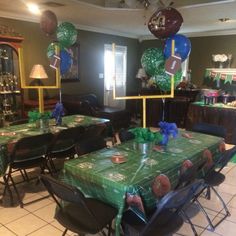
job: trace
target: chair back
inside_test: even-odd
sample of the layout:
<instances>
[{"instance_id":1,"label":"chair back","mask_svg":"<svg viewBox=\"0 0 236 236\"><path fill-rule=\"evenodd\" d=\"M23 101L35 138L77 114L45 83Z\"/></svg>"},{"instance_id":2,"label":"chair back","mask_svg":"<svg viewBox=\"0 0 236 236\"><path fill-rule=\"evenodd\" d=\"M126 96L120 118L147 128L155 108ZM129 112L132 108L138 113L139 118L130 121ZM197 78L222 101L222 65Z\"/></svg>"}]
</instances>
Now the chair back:
<instances>
[{"instance_id":1,"label":"chair back","mask_svg":"<svg viewBox=\"0 0 236 236\"><path fill-rule=\"evenodd\" d=\"M10 160L11 162L22 161L30 159L34 159L45 156L47 153L48 148L53 138L53 134L49 133L45 133L47 134L43 134L35 136L25 137L17 141L13 148L13 150L10 154Z\"/></svg>"},{"instance_id":2,"label":"chair back","mask_svg":"<svg viewBox=\"0 0 236 236\"><path fill-rule=\"evenodd\" d=\"M177 190L172 191L165 195L158 203L157 208L155 212L144 228L141 233L142 236L151 236L156 235L156 232L158 232L158 226L164 225L168 223L173 217L177 216L182 208L193 199L194 196L197 190L203 185L204 181L202 180L197 180L192 183L188 185L183 188L180 188ZM171 213L167 215L163 214L167 209Z\"/></svg>"},{"instance_id":3,"label":"chair back","mask_svg":"<svg viewBox=\"0 0 236 236\"><path fill-rule=\"evenodd\" d=\"M106 143L104 139L105 137L106 124L97 124L95 125L89 126L85 131L83 135L82 136L81 140L77 142L76 151L79 156L84 154L98 150L106 147Z\"/></svg>"},{"instance_id":4,"label":"chair back","mask_svg":"<svg viewBox=\"0 0 236 236\"><path fill-rule=\"evenodd\" d=\"M133 137L135 137L133 133L125 129L121 129L119 132L119 135L118 133L120 141L123 142L133 139L135 138Z\"/></svg>"},{"instance_id":5,"label":"chair back","mask_svg":"<svg viewBox=\"0 0 236 236\"><path fill-rule=\"evenodd\" d=\"M49 193L53 198L59 207L62 208L62 206L58 199L68 202L77 203L82 204L80 203L84 203L84 196L82 192L76 188L74 187L61 182L50 176L42 175L40 175L40 179L41 181L44 185Z\"/></svg>"},{"instance_id":6,"label":"chair back","mask_svg":"<svg viewBox=\"0 0 236 236\"><path fill-rule=\"evenodd\" d=\"M215 167L220 167L218 171L219 173L222 170L233 157L236 153L236 146L234 146L234 147L223 152L221 156L217 162L216 161Z\"/></svg>"},{"instance_id":7,"label":"chair back","mask_svg":"<svg viewBox=\"0 0 236 236\"><path fill-rule=\"evenodd\" d=\"M220 137L225 138L226 136L226 129L222 126L212 124L204 123L197 123L199 124L195 124L192 128L192 131L197 132L198 132L211 135Z\"/></svg>"},{"instance_id":8,"label":"chair back","mask_svg":"<svg viewBox=\"0 0 236 236\"><path fill-rule=\"evenodd\" d=\"M50 176L42 175L40 175L40 179L46 188L49 193L53 198L61 210L70 203L70 209L75 209L73 210L79 211L77 215L81 215L81 212L83 212L84 221L85 219L89 223L92 228L98 229L100 228L99 223L99 219L96 219L92 211L88 205L86 201L86 199L82 192L77 188L72 186L65 183L63 183ZM71 219L72 221L74 216L76 221L77 219L76 211L74 215L71 211ZM65 217L70 217L70 212L67 212ZM93 207L96 208L96 206L94 203Z\"/></svg>"},{"instance_id":9,"label":"chair back","mask_svg":"<svg viewBox=\"0 0 236 236\"><path fill-rule=\"evenodd\" d=\"M27 119L18 119L20 120L16 120L9 123L9 126L17 125L24 124L28 123L30 121Z\"/></svg>"},{"instance_id":10,"label":"chair back","mask_svg":"<svg viewBox=\"0 0 236 236\"><path fill-rule=\"evenodd\" d=\"M198 174L202 169L205 165L206 164L206 160L204 160L199 163L200 164L196 164L192 166L187 169L182 173L180 174L177 185L176 184L175 190L181 187L184 187L191 183L196 179Z\"/></svg>"},{"instance_id":11,"label":"chair back","mask_svg":"<svg viewBox=\"0 0 236 236\"><path fill-rule=\"evenodd\" d=\"M84 127L78 126L80 127L76 127L65 129L57 133L56 136L55 136L51 146L49 152L53 153L56 152L60 152L64 151L69 150L75 147L76 143L81 139L83 134L84 134Z\"/></svg>"}]
</instances>

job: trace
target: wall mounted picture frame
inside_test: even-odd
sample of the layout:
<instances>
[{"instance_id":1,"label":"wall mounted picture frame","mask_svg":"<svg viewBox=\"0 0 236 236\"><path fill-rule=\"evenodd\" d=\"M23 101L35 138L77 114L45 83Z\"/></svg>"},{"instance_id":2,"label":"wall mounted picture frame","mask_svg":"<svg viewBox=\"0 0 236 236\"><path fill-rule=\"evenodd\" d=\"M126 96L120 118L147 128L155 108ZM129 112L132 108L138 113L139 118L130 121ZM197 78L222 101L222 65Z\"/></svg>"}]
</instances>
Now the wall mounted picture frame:
<instances>
[{"instance_id":1,"label":"wall mounted picture frame","mask_svg":"<svg viewBox=\"0 0 236 236\"><path fill-rule=\"evenodd\" d=\"M79 72L79 43L76 43L73 45L68 49L69 53L70 54L72 59L72 63L69 70L64 74L61 77L61 81L64 82L78 82L80 81Z\"/></svg>"}]
</instances>

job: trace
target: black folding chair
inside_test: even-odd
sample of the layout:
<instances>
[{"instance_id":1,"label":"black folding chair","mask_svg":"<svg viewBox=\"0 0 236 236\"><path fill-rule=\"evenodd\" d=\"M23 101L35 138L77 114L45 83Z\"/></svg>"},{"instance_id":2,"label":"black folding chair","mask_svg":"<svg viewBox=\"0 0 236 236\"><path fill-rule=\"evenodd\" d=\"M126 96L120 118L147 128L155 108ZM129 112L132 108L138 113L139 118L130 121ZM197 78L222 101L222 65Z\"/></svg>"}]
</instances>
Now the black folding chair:
<instances>
[{"instance_id":1,"label":"black folding chair","mask_svg":"<svg viewBox=\"0 0 236 236\"><path fill-rule=\"evenodd\" d=\"M106 147L105 134L106 136L106 125L104 124L95 124L97 125L93 125L86 128L84 133L82 136L82 137L79 142L77 142L76 148L76 152L78 156L84 155L84 154L99 150Z\"/></svg>"},{"instance_id":2,"label":"black folding chair","mask_svg":"<svg viewBox=\"0 0 236 236\"><path fill-rule=\"evenodd\" d=\"M19 119L14 121L13 121L9 123L9 126L17 125L24 124L28 123L30 121L27 119Z\"/></svg>"},{"instance_id":3,"label":"black folding chair","mask_svg":"<svg viewBox=\"0 0 236 236\"><path fill-rule=\"evenodd\" d=\"M41 175L40 178L46 188L57 204L56 212L54 218L67 229L63 232L63 236L66 234L67 230L74 232L82 236L86 234L95 234L100 232L104 235L106 235L103 229L108 225L108 236L110 235L111 229L111 223L115 216L117 215L118 211L114 208L98 200L90 198L86 198L80 190L74 187L67 184L61 182L51 177L45 175Z\"/></svg>"},{"instance_id":4,"label":"black folding chair","mask_svg":"<svg viewBox=\"0 0 236 236\"><path fill-rule=\"evenodd\" d=\"M211 190L213 190L213 191L221 202L225 211L225 214L223 218L214 225L213 224L209 217L207 217L209 223L212 229L216 229L214 228L219 225L227 216L230 216L230 213L224 201L220 195L214 187L218 186L225 181L225 176L221 171L227 164L230 160L236 153L236 146L234 146L234 147L228 150L224 151L221 156L215 164L208 170L203 178L204 180L204 187L201 192L205 190L207 191L206 194L206 198L210 200L211 198Z\"/></svg>"},{"instance_id":5,"label":"black folding chair","mask_svg":"<svg viewBox=\"0 0 236 236\"><path fill-rule=\"evenodd\" d=\"M213 124L205 123L199 123L195 124L192 128L192 131L197 132L198 132L211 135L220 137L225 138L226 136L226 129L222 126Z\"/></svg>"},{"instance_id":6,"label":"black folding chair","mask_svg":"<svg viewBox=\"0 0 236 236\"><path fill-rule=\"evenodd\" d=\"M85 130L83 127L75 127L71 128L65 129L57 133L53 140L53 141L47 155L49 160L49 162L53 170L56 172L58 171L54 164L53 160L56 159L64 159L68 158L70 159L74 158L75 154L76 154L76 150L75 148L77 143L79 142L83 135Z\"/></svg>"},{"instance_id":7,"label":"black folding chair","mask_svg":"<svg viewBox=\"0 0 236 236\"><path fill-rule=\"evenodd\" d=\"M121 129L118 134L120 141L123 142L130 140L135 138L134 134L131 132L125 129Z\"/></svg>"},{"instance_id":8,"label":"black folding chair","mask_svg":"<svg viewBox=\"0 0 236 236\"><path fill-rule=\"evenodd\" d=\"M123 216L122 221L122 225L126 236L133 236L137 235L142 236L161 236L176 232L183 224L183 219L181 215L181 211L185 205L189 203L193 198L197 190L202 186L203 182L202 180L198 180L182 188L172 191L167 194L157 203L157 207L155 211L151 216L147 217L146 221L137 216L138 215L131 210L126 211Z\"/></svg>"},{"instance_id":9,"label":"black folding chair","mask_svg":"<svg viewBox=\"0 0 236 236\"><path fill-rule=\"evenodd\" d=\"M9 169L6 175L6 179L8 184L10 179L11 183L11 185L12 185L16 193L19 202L21 207L23 207L23 203L21 199L15 183L12 176L12 173L16 171L22 171L23 169L25 176L26 174L26 180L29 181L29 179L25 170L33 168L38 167L41 169L41 173L44 173L45 168L47 168L50 173L50 168L48 167L47 162L46 156L47 154L48 148L53 138L53 135L49 133L45 134L43 134L35 136L25 137L17 141L14 146L9 156L10 161L9 164Z\"/></svg>"}]
</instances>

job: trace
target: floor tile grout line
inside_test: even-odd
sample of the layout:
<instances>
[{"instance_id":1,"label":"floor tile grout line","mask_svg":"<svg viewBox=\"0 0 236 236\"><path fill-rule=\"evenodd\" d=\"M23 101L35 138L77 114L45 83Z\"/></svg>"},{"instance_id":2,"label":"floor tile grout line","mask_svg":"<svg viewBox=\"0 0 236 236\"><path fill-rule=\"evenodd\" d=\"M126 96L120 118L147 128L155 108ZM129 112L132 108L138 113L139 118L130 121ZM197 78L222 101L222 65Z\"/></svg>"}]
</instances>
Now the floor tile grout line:
<instances>
[{"instance_id":1,"label":"floor tile grout line","mask_svg":"<svg viewBox=\"0 0 236 236\"><path fill-rule=\"evenodd\" d=\"M26 236L31 235L33 233L38 232L36 231L40 230L50 224L48 223L45 225L44 225L37 229L25 235Z\"/></svg>"},{"instance_id":2,"label":"floor tile grout line","mask_svg":"<svg viewBox=\"0 0 236 236\"><path fill-rule=\"evenodd\" d=\"M24 215L19 217L20 218L17 218L4 224L1 225L6 226L9 225L7 224L13 223L13 222L18 220L30 214L30 212L28 212L28 213Z\"/></svg>"},{"instance_id":3,"label":"floor tile grout line","mask_svg":"<svg viewBox=\"0 0 236 236\"><path fill-rule=\"evenodd\" d=\"M12 233L17 236L19 235L17 234L5 225L2 226L4 227Z\"/></svg>"}]
</instances>

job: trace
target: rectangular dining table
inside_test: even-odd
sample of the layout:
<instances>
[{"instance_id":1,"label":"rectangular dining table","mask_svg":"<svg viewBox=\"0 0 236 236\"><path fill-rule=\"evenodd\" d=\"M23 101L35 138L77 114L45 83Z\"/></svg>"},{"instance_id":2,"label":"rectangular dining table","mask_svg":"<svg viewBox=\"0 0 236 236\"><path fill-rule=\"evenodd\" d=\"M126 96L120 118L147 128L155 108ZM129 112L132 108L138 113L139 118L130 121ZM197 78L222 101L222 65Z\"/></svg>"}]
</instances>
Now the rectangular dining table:
<instances>
[{"instance_id":1,"label":"rectangular dining table","mask_svg":"<svg viewBox=\"0 0 236 236\"><path fill-rule=\"evenodd\" d=\"M21 138L28 136L33 136L38 135L44 133L50 132L55 134L61 130L79 126L86 127L93 126L91 125L105 124L109 129L110 127L110 121L107 119L93 117L80 115L70 115L72 116L67 116L63 117L61 126L55 126L55 123L53 119L49 121L49 128L46 130L42 130L39 128L37 128L35 123L28 123L19 125L9 126L0 129L0 176L4 175L8 166L9 161L8 154L8 144L12 142L15 142Z\"/></svg>"},{"instance_id":2,"label":"rectangular dining table","mask_svg":"<svg viewBox=\"0 0 236 236\"><path fill-rule=\"evenodd\" d=\"M144 155L134 147L134 141L129 141L108 149L107 148L87 154L77 159L70 160L65 162L63 170L61 174L61 180L79 188L86 196L98 199L117 208L118 212L115 223L116 236L120 235L120 225L123 212L129 204L133 205L137 204L138 208L145 212L148 209L153 209L159 198L157 194L161 195L162 191L174 189L177 184L179 175L183 169L187 167L189 163L196 165L206 159L208 164L216 160L224 149L224 140L221 138L200 133L188 132L186 136L184 131L181 131L176 139L170 139L168 145L164 148L157 146ZM119 155L123 156L121 163L114 163L114 156ZM162 185L163 189L157 189ZM163 180L164 182L157 182Z\"/></svg>"}]
</instances>

